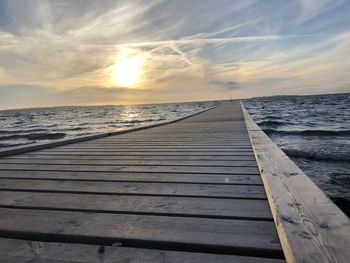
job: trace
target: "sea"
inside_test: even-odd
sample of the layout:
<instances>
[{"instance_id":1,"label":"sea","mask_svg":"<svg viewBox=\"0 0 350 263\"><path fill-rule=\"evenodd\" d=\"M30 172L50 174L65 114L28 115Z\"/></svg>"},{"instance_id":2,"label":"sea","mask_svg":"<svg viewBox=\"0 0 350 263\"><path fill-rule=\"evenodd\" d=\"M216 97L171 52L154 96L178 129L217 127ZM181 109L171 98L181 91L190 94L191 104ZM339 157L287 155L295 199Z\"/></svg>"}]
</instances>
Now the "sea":
<instances>
[{"instance_id":1,"label":"sea","mask_svg":"<svg viewBox=\"0 0 350 263\"><path fill-rule=\"evenodd\" d=\"M247 109L257 123L269 136L346 214L350 217L350 93L344 94L318 95L314 96L284 96L262 97L244 100L243 101ZM177 103L124 106L85 106L40 108L6 110L0 111L0 151L16 146L22 146L62 139L115 131L125 128L177 119L209 108L221 104L222 100L205 102Z\"/></svg>"}]
</instances>

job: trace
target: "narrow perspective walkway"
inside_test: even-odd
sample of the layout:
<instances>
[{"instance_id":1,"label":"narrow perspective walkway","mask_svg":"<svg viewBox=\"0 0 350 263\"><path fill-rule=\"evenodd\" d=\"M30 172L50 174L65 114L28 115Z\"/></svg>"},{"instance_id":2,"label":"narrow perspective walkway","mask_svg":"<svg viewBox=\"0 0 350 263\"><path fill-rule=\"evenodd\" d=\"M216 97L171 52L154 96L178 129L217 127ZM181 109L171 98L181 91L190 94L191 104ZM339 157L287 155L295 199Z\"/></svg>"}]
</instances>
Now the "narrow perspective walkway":
<instances>
[{"instance_id":1,"label":"narrow perspective walkway","mask_svg":"<svg viewBox=\"0 0 350 263\"><path fill-rule=\"evenodd\" d=\"M24 262L30 260L36 262L135 262L204 262L284 262L284 257L247 131L239 102L230 102L219 107L171 124L129 133L18 154L0 158L0 262Z\"/></svg>"}]
</instances>

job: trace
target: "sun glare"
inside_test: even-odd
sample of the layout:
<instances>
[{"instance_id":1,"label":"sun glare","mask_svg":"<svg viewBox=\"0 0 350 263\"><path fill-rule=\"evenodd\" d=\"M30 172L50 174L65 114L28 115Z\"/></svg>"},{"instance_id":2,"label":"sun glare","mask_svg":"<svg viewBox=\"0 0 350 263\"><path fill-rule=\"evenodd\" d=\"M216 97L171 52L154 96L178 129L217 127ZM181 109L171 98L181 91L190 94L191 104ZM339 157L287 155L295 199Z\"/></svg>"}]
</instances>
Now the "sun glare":
<instances>
[{"instance_id":1,"label":"sun glare","mask_svg":"<svg viewBox=\"0 0 350 263\"><path fill-rule=\"evenodd\" d=\"M139 57L137 56L132 56L134 57L129 57L121 60L114 64L112 69L113 79L115 83L115 84L128 87L132 87L134 85L139 81L141 73L141 62Z\"/></svg>"}]
</instances>

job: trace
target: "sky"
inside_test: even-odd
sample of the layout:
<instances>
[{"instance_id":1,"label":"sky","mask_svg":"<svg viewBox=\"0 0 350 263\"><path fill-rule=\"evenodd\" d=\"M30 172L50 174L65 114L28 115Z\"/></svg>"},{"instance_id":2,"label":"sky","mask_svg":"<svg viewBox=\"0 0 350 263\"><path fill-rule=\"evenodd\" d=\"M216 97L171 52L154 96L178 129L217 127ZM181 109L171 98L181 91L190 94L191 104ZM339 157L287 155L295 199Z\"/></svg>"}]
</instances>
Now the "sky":
<instances>
[{"instance_id":1,"label":"sky","mask_svg":"<svg viewBox=\"0 0 350 263\"><path fill-rule=\"evenodd\" d=\"M158 103L222 99L277 95L294 95L350 92L350 0L175 0L128 0L124 1L112 0L62 0L58 1L26 0L0 0L0 109L48 106Z\"/></svg>"}]
</instances>

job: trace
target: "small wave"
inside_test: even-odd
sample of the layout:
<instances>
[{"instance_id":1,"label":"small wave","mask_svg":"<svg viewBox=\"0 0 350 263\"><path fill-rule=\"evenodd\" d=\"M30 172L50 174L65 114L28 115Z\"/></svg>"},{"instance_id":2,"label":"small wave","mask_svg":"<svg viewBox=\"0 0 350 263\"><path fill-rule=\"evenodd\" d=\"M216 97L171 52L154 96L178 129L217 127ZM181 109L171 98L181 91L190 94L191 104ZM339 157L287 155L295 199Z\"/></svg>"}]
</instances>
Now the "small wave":
<instances>
[{"instance_id":1,"label":"small wave","mask_svg":"<svg viewBox=\"0 0 350 263\"><path fill-rule=\"evenodd\" d=\"M291 123L281 121L265 120L266 121L261 121L257 122L258 125L270 127L274 127L286 125Z\"/></svg>"},{"instance_id":2,"label":"small wave","mask_svg":"<svg viewBox=\"0 0 350 263\"><path fill-rule=\"evenodd\" d=\"M335 162L350 162L350 154L344 154L338 153L340 154L333 154L335 153L330 154L319 152L311 152L299 150L291 149L283 149L283 150L288 156L298 158L303 158L307 159L324 161Z\"/></svg>"},{"instance_id":3,"label":"small wave","mask_svg":"<svg viewBox=\"0 0 350 263\"><path fill-rule=\"evenodd\" d=\"M8 134L25 133L30 133L41 132L45 132L49 131L47 129L39 128L36 128L32 129L26 129L10 130L0 130L0 135L3 134Z\"/></svg>"},{"instance_id":4,"label":"small wave","mask_svg":"<svg viewBox=\"0 0 350 263\"><path fill-rule=\"evenodd\" d=\"M267 129L263 129L265 133L270 134L290 135L301 136L350 136L350 130L301 130L289 131L283 130Z\"/></svg>"},{"instance_id":5,"label":"small wave","mask_svg":"<svg viewBox=\"0 0 350 263\"><path fill-rule=\"evenodd\" d=\"M266 119L276 120L280 120L283 118L279 116L268 115L263 117L267 118Z\"/></svg>"},{"instance_id":6,"label":"small wave","mask_svg":"<svg viewBox=\"0 0 350 263\"><path fill-rule=\"evenodd\" d=\"M34 133L30 134L17 134L13 135L5 136L0 137L0 140L14 140L19 139L38 140L48 140L61 139L65 137L67 135L64 133Z\"/></svg>"},{"instance_id":7,"label":"small wave","mask_svg":"<svg viewBox=\"0 0 350 263\"><path fill-rule=\"evenodd\" d=\"M28 138L32 140L46 140L61 139L65 137L67 135L64 133L36 133L28 135Z\"/></svg>"},{"instance_id":8,"label":"small wave","mask_svg":"<svg viewBox=\"0 0 350 263\"><path fill-rule=\"evenodd\" d=\"M118 123L123 124L131 124L140 123L144 121L136 119L135 120L121 121Z\"/></svg>"},{"instance_id":9,"label":"small wave","mask_svg":"<svg viewBox=\"0 0 350 263\"><path fill-rule=\"evenodd\" d=\"M71 128L63 129L66 131L76 131L85 130L88 128L80 127L73 127L75 128Z\"/></svg>"},{"instance_id":10,"label":"small wave","mask_svg":"<svg viewBox=\"0 0 350 263\"><path fill-rule=\"evenodd\" d=\"M5 148L19 146L30 144L31 143L0 143L0 148Z\"/></svg>"},{"instance_id":11,"label":"small wave","mask_svg":"<svg viewBox=\"0 0 350 263\"><path fill-rule=\"evenodd\" d=\"M118 123L125 124L132 124L139 123L150 122L154 122L162 120L164 120L164 118L161 118L157 119L147 119L141 120L143 119L137 119L125 121L121 121Z\"/></svg>"},{"instance_id":12,"label":"small wave","mask_svg":"<svg viewBox=\"0 0 350 263\"><path fill-rule=\"evenodd\" d=\"M341 184L344 185L342 184L350 185L350 174L331 173L330 175L331 183Z\"/></svg>"}]
</instances>

